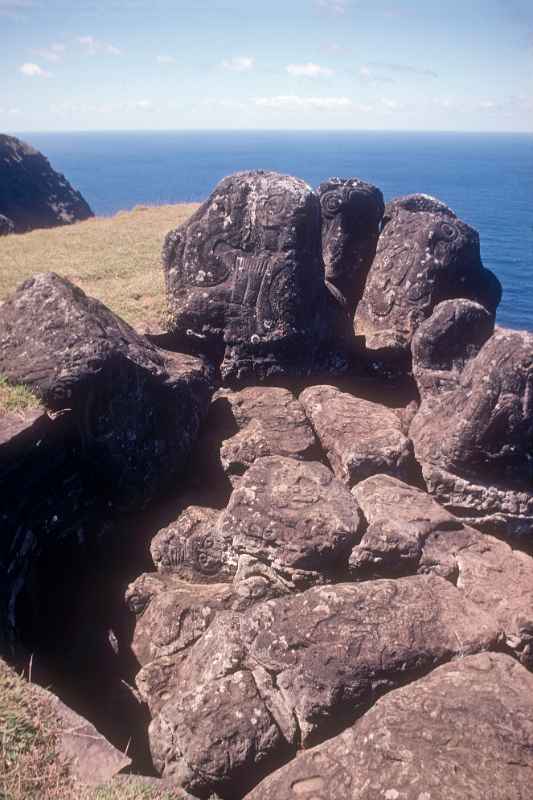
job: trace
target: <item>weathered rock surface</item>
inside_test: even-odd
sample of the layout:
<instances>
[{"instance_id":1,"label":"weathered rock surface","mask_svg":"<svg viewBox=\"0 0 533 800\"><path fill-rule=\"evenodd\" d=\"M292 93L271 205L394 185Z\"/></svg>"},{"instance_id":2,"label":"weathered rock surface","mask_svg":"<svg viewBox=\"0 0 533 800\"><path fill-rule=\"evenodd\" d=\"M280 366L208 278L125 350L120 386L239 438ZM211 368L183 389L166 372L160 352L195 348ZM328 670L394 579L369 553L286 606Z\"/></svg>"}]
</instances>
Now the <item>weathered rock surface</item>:
<instances>
[{"instance_id":1,"label":"weathered rock surface","mask_svg":"<svg viewBox=\"0 0 533 800\"><path fill-rule=\"evenodd\" d=\"M167 777L174 777L192 792L206 793L213 789L242 791L246 784L261 777L261 764L289 752L289 746L308 746L349 724L384 692L457 655L463 656L496 646L500 634L497 625L448 582L434 575L322 587L256 605L246 614L219 614L205 635L191 649L187 658L178 667L173 698L163 705L150 726L151 747L157 769Z\"/></svg>"},{"instance_id":2,"label":"weathered rock surface","mask_svg":"<svg viewBox=\"0 0 533 800\"><path fill-rule=\"evenodd\" d=\"M533 666L533 558L521 552L512 550L506 543L465 525L424 492L386 475L378 475L358 484L353 491L368 523L368 528L350 556L350 567L354 578L377 578L410 573L433 573L452 581L469 600L491 616L505 633L507 645L526 666Z\"/></svg>"},{"instance_id":3,"label":"weathered rock surface","mask_svg":"<svg viewBox=\"0 0 533 800\"><path fill-rule=\"evenodd\" d=\"M8 218L0 213L0 236L4 236L14 232L14 223Z\"/></svg>"},{"instance_id":4,"label":"weathered rock surface","mask_svg":"<svg viewBox=\"0 0 533 800\"><path fill-rule=\"evenodd\" d=\"M332 386L314 386L304 390L299 398L325 452L329 462L337 478L350 486L374 474L385 473L407 478L414 467L412 442L403 434L400 417L390 409L343 392Z\"/></svg>"},{"instance_id":5,"label":"weathered rock surface","mask_svg":"<svg viewBox=\"0 0 533 800\"><path fill-rule=\"evenodd\" d=\"M68 224L92 217L93 213L79 192L75 191L63 175L54 171L46 157L29 145L13 137L0 134L0 214L10 219L17 233L28 231L37 228L48 228Z\"/></svg>"},{"instance_id":6,"label":"weathered rock surface","mask_svg":"<svg viewBox=\"0 0 533 800\"><path fill-rule=\"evenodd\" d=\"M281 457L269 457L256 460L243 477L231 496L228 506L219 518L218 529L234 558L241 554L253 557L271 566L276 573L298 586L304 586L328 579L346 569L349 552L357 540L361 519L357 503L346 488L321 464L314 462L303 462Z\"/></svg>"},{"instance_id":7,"label":"weathered rock surface","mask_svg":"<svg viewBox=\"0 0 533 800\"><path fill-rule=\"evenodd\" d=\"M207 409L212 389L210 371L203 362L192 357L160 351L98 301L90 298L68 281L51 272L28 279L0 308L0 372L10 380L28 385L52 411L68 413L78 427L83 449L83 459L96 467L95 478L102 481L102 491L122 506L137 505L149 499L163 487L172 483L183 468Z\"/></svg>"},{"instance_id":8,"label":"weathered rock surface","mask_svg":"<svg viewBox=\"0 0 533 800\"><path fill-rule=\"evenodd\" d=\"M382 194L379 189L356 178L332 178L320 184L317 191L320 199L322 214L322 248L327 282L335 287L346 307L352 315L362 294L365 280L375 254L379 233L380 222L384 212L384 203Z\"/></svg>"},{"instance_id":9,"label":"weathered rock surface","mask_svg":"<svg viewBox=\"0 0 533 800\"><path fill-rule=\"evenodd\" d=\"M328 350L335 335L335 327L340 311L324 283L324 267L321 251L320 204L316 193L303 181L275 173L258 171L238 173L221 181L209 198L185 225L168 234L165 244L163 257L169 312L169 330L179 337L186 338L202 351L223 353L221 371L225 380L260 379L279 374L307 374L315 370L344 369L345 363L339 355Z\"/></svg>"},{"instance_id":10,"label":"weathered rock surface","mask_svg":"<svg viewBox=\"0 0 533 800\"><path fill-rule=\"evenodd\" d=\"M530 535L533 528L533 486L531 472L533 453L533 334L497 328L475 356L468 361L456 380L447 381L448 389L431 393L425 389L425 397L411 425L410 434L429 490L440 502L470 523L508 535Z\"/></svg>"},{"instance_id":11,"label":"weathered rock surface","mask_svg":"<svg viewBox=\"0 0 533 800\"><path fill-rule=\"evenodd\" d=\"M214 402L226 404L232 420L237 429L236 433L223 441L220 452L221 464L229 476L240 476L257 458L267 456L285 456L297 459L309 458L312 454L315 443L315 436L301 405L287 389L272 387L248 387L236 392L225 389L219 390L214 397Z\"/></svg>"},{"instance_id":12,"label":"weathered rock surface","mask_svg":"<svg viewBox=\"0 0 533 800\"><path fill-rule=\"evenodd\" d=\"M533 769L533 676L509 657L501 654L478 654L439 667L429 675L382 698L352 727L332 740L298 756L279 771L268 777L246 796L246 800L292 800L297 796L317 800L445 800L527 800L531 792L531 776Z\"/></svg>"},{"instance_id":13,"label":"weathered rock surface","mask_svg":"<svg viewBox=\"0 0 533 800\"><path fill-rule=\"evenodd\" d=\"M386 206L383 229L379 238L376 256L370 269L361 301L356 310L354 325L356 333L365 335L367 348L377 356L394 359L408 354L411 340L419 325L431 314L434 307L443 300L460 297L477 301L494 314L501 297L501 286L493 274L482 266L478 234L435 199L417 195L395 200Z\"/></svg>"},{"instance_id":14,"label":"weathered rock surface","mask_svg":"<svg viewBox=\"0 0 533 800\"><path fill-rule=\"evenodd\" d=\"M412 340L412 370L421 397L457 388L461 373L468 362L475 357L483 345L490 337L494 331L494 317L482 306L469 300L457 299L442 302L436 306L431 316L420 325Z\"/></svg>"}]
</instances>

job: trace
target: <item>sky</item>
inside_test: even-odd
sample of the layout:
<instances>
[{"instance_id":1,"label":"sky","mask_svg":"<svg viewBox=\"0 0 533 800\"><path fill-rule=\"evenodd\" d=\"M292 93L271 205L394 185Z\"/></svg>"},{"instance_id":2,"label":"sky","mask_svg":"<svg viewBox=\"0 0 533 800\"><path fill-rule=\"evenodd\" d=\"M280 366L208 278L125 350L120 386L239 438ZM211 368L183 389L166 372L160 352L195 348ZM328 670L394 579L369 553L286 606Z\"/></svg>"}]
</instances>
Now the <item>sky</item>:
<instances>
[{"instance_id":1,"label":"sky","mask_svg":"<svg viewBox=\"0 0 533 800\"><path fill-rule=\"evenodd\" d=\"M268 0L0 0L0 131L142 130L169 129L256 129L533 131L533 1L525 0Z\"/></svg>"}]
</instances>

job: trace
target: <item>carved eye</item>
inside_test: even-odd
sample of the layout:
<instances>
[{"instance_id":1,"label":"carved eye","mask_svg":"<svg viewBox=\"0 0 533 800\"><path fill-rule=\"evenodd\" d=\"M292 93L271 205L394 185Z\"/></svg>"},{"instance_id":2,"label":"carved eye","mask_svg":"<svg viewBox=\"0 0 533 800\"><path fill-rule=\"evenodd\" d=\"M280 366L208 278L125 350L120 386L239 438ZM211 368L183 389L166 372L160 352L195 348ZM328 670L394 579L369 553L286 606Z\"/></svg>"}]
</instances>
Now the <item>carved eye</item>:
<instances>
[{"instance_id":1,"label":"carved eye","mask_svg":"<svg viewBox=\"0 0 533 800\"><path fill-rule=\"evenodd\" d=\"M336 190L327 192L322 196L321 201L322 208L325 216L330 217L337 214L343 203L344 199L343 194Z\"/></svg>"},{"instance_id":2,"label":"carved eye","mask_svg":"<svg viewBox=\"0 0 533 800\"><path fill-rule=\"evenodd\" d=\"M285 199L283 195L274 195L267 199L264 205L264 210L267 216L271 218L280 216L284 209L285 203Z\"/></svg>"},{"instance_id":3,"label":"carved eye","mask_svg":"<svg viewBox=\"0 0 533 800\"><path fill-rule=\"evenodd\" d=\"M448 240L451 240L457 237L457 229L452 225L448 223L442 223L440 226L440 233L442 237Z\"/></svg>"}]
</instances>

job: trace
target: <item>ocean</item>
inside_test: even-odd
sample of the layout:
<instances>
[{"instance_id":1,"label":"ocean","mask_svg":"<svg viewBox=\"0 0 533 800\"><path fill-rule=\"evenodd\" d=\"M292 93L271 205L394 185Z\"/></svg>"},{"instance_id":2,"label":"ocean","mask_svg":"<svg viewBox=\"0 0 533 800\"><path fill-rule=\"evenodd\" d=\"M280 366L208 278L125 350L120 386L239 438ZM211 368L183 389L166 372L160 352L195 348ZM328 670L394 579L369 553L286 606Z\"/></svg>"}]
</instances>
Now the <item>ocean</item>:
<instances>
[{"instance_id":1,"label":"ocean","mask_svg":"<svg viewBox=\"0 0 533 800\"><path fill-rule=\"evenodd\" d=\"M138 204L157 204L204 200L222 177L238 170L264 168L295 175L315 186L330 176L359 177L380 187L386 200L409 193L424 192L440 198L480 233L483 262L500 278L505 291L498 315L498 323L507 327L533 329L533 134L400 133L382 132L225 132L159 132L23 133L17 135L39 148L85 197L97 215L110 215Z\"/></svg>"}]
</instances>

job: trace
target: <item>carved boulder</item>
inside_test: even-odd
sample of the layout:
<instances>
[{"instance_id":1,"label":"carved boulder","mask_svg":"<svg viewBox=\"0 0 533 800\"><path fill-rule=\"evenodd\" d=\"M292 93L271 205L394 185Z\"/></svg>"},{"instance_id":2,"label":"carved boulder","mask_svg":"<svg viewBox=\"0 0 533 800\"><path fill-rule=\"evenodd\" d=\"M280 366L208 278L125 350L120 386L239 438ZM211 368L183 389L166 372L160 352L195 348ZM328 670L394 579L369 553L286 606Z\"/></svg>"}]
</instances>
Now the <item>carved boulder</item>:
<instances>
[{"instance_id":1,"label":"carved boulder","mask_svg":"<svg viewBox=\"0 0 533 800\"><path fill-rule=\"evenodd\" d=\"M322 248L327 282L335 288L345 306L352 315L361 296L367 274L375 254L384 207L383 196L379 189L356 178L332 178L320 184L317 191L320 199L322 214Z\"/></svg>"},{"instance_id":2,"label":"carved boulder","mask_svg":"<svg viewBox=\"0 0 533 800\"><path fill-rule=\"evenodd\" d=\"M444 300L454 298L473 299L484 306L493 315L501 297L501 286L495 276L481 265L479 235L438 200L421 195L397 199L386 206L383 229L379 238L376 255L369 272L362 299L356 310L354 325L356 333L364 336L371 356L392 361L404 359L408 362L411 340L419 325L430 316L436 304Z\"/></svg>"},{"instance_id":3,"label":"carved boulder","mask_svg":"<svg viewBox=\"0 0 533 800\"><path fill-rule=\"evenodd\" d=\"M331 349L340 310L324 282L324 267L321 250L320 204L316 193L301 180L271 172L240 172L221 181L208 199L185 225L168 234L163 251L163 258L168 304L168 331L201 351L219 354L223 379L229 382L252 378L261 379L282 374L305 374L317 370L341 370L345 365L342 357Z\"/></svg>"}]
</instances>

